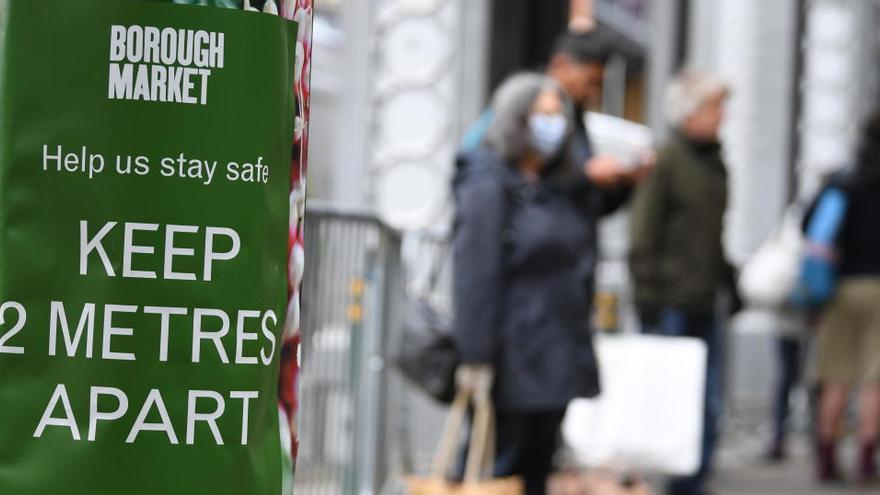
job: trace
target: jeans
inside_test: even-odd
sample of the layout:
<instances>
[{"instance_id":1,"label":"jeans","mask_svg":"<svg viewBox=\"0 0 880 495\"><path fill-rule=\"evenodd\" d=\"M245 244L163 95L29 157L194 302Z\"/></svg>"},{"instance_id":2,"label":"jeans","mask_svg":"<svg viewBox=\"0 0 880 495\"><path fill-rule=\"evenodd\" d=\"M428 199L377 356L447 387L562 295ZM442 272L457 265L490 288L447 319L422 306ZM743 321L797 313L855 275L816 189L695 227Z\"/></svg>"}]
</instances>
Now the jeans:
<instances>
[{"instance_id":1,"label":"jeans","mask_svg":"<svg viewBox=\"0 0 880 495\"><path fill-rule=\"evenodd\" d=\"M786 338L778 338L777 346L779 369L774 406L774 435L773 444L781 446L785 441L790 413L790 398L792 390L799 383L801 366L802 346L800 339Z\"/></svg>"},{"instance_id":2,"label":"jeans","mask_svg":"<svg viewBox=\"0 0 880 495\"><path fill-rule=\"evenodd\" d=\"M668 488L670 494L682 495L699 494L703 492L705 483L711 472L719 425L724 406L724 351L724 339L716 316L711 313L692 313L674 308L665 308L661 312L657 321L652 325L643 325L643 333L668 336L699 338L704 341L707 347L706 385L704 407L704 426L700 466L697 472L691 476L677 477L670 480Z\"/></svg>"}]
</instances>

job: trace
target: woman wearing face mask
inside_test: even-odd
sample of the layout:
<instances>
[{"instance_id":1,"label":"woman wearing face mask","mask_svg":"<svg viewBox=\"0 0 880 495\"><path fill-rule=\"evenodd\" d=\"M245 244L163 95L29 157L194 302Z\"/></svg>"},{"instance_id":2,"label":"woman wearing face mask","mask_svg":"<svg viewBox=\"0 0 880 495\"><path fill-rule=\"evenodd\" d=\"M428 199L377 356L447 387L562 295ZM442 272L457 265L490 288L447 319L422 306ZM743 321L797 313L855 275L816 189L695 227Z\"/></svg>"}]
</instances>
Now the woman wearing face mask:
<instances>
[{"instance_id":1,"label":"woman wearing face mask","mask_svg":"<svg viewBox=\"0 0 880 495\"><path fill-rule=\"evenodd\" d=\"M492 107L495 118L482 147L460 158L454 183L456 207L454 238L454 267L455 335L463 364L458 373L459 387L490 387L496 408L497 450L494 467L497 477L516 475L524 478L528 495L544 495L564 411L571 399L598 395L598 380L589 325L589 274L592 265L588 221L571 189L559 187L567 144L573 128L570 103L552 80L537 74L521 74L509 79L493 96Z\"/></svg>"}]
</instances>

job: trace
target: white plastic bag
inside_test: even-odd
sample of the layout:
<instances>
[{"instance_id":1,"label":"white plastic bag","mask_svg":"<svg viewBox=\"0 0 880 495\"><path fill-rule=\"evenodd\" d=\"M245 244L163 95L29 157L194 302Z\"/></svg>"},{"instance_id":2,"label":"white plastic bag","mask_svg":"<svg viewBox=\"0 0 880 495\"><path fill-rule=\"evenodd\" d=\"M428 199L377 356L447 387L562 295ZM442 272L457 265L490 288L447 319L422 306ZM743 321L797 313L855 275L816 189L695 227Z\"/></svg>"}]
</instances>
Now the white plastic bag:
<instances>
[{"instance_id":1,"label":"white plastic bag","mask_svg":"<svg viewBox=\"0 0 880 495\"><path fill-rule=\"evenodd\" d=\"M739 290L745 301L750 305L763 308L777 308L787 304L797 283L804 243L800 223L801 215L798 208L793 207L786 214L781 223L772 236L766 240L746 264L739 279Z\"/></svg>"},{"instance_id":2,"label":"white plastic bag","mask_svg":"<svg viewBox=\"0 0 880 495\"><path fill-rule=\"evenodd\" d=\"M701 340L690 338L626 335L622 336L597 336L596 346L602 377L602 394L597 398L576 400L569 407L563 423L563 438L582 467L600 467L619 466L640 471L677 475L688 475L697 471L700 461L703 426L703 407L705 392L706 346Z\"/></svg>"},{"instance_id":3,"label":"white plastic bag","mask_svg":"<svg viewBox=\"0 0 880 495\"><path fill-rule=\"evenodd\" d=\"M612 156L625 166L635 167L641 165L646 154L651 153L654 146L654 132L647 126L609 115L595 112L589 112L586 118L587 127L597 155L608 155Z\"/></svg>"}]
</instances>

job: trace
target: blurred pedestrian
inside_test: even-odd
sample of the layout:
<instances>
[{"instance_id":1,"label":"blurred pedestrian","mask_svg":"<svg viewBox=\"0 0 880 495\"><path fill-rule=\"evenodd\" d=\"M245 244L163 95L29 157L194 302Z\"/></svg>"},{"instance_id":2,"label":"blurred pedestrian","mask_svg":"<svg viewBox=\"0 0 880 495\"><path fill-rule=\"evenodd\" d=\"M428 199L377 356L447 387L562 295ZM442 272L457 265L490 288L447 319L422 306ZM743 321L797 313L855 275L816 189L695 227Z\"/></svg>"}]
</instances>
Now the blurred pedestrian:
<instances>
[{"instance_id":1,"label":"blurred pedestrian","mask_svg":"<svg viewBox=\"0 0 880 495\"><path fill-rule=\"evenodd\" d=\"M590 330L589 288L595 246L591 243L589 211L581 209L573 192L555 180L565 165L566 152L574 128L569 100L553 80L539 74L521 74L510 79L496 91L491 104L494 119L481 146L459 158L454 187L457 208L453 242L454 268L455 335L463 366L458 370L459 386L478 388L494 375L493 396L497 411L497 453L494 466L496 477L518 475L524 478L528 495L544 495L565 410L571 399L598 395L599 384Z\"/></svg>"},{"instance_id":2,"label":"blurred pedestrian","mask_svg":"<svg viewBox=\"0 0 880 495\"><path fill-rule=\"evenodd\" d=\"M605 65L613 52L613 40L607 32L597 29L584 33L563 33L556 39L546 74L558 84L573 103L572 117L574 128L563 167L555 180L571 191L581 209L587 213L591 247L590 251L594 256L590 261L590 277L588 297L592 300L594 291L594 271L599 258L599 244L598 225L601 218L616 212L628 202L632 195L633 189L653 168L654 162L653 157L647 157L639 163L623 163L612 155L598 155L587 128L587 111L601 103L603 89Z\"/></svg>"},{"instance_id":3,"label":"blurred pedestrian","mask_svg":"<svg viewBox=\"0 0 880 495\"><path fill-rule=\"evenodd\" d=\"M597 155L586 126L586 112L600 104L603 92L605 68L608 60L613 53L613 41L608 32L598 29L583 33L564 32L555 41L552 54L545 73L557 82L574 104L574 115L575 131L573 135L570 162L574 170L585 172L593 186L604 191L604 208L609 211L615 210L627 200L632 186L645 174L646 168L639 166L644 164L626 164L609 155Z\"/></svg>"},{"instance_id":4,"label":"blurred pedestrian","mask_svg":"<svg viewBox=\"0 0 880 495\"><path fill-rule=\"evenodd\" d=\"M726 259L722 245L723 219L727 205L728 189L726 168L722 159L718 133L724 117L724 104L728 94L727 87L714 76L694 71L685 71L669 85L666 103L669 121L674 129L665 146L659 151L656 169L639 189L634 202L632 225L631 269L635 285L637 305L645 332L664 335L697 337L706 343L708 351L704 413L704 431L700 469L692 476L674 479L669 482L669 494L705 494L705 482L710 473L719 422L723 407L723 339L715 308L722 289L735 290L733 269Z\"/></svg>"},{"instance_id":5,"label":"blurred pedestrian","mask_svg":"<svg viewBox=\"0 0 880 495\"><path fill-rule=\"evenodd\" d=\"M588 229L590 246L589 253L595 256L587 262L591 268L588 297L592 300L594 289L593 279L599 253L598 232L598 218L614 213L627 203L632 195L633 187L651 171L655 162L651 156L639 163L625 165L611 155L597 155L587 128L585 118L587 110L601 103L606 64L614 49L613 40L607 32L597 28L583 33L564 32L556 38L545 74L555 82L571 102L568 108L568 117L574 125L563 155L551 180L574 197L589 220ZM460 147L463 153L471 152L483 143L496 117L491 107L467 130Z\"/></svg>"},{"instance_id":6,"label":"blurred pedestrian","mask_svg":"<svg viewBox=\"0 0 880 495\"><path fill-rule=\"evenodd\" d=\"M817 365L821 387L819 418L818 479L822 481L837 480L840 476L835 457L835 447L840 435L840 427L850 390L860 387L858 479L862 484L877 481L876 449L880 430L880 230L877 225L877 213L880 209L880 112L869 119L854 173L836 177L829 186L842 190L848 200L840 233L837 238L839 282L836 295L825 311L819 324Z\"/></svg>"},{"instance_id":7,"label":"blurred pedestrian","mask_svg":"<svg viewBox=\"0 0 880 495\"><path fill-rule=\"evenodd\" d=\"M587 184L605 194L596 196L600 209L605 213L613 212L625 203L631 190L631 186L643 177L650 168L651 163L625 164L608 155L596 155L586 127L584 116L589 109L601 103L606 63L614 51L613 38L605 31L598 28L583 32L565 32L559 35L554 43L546 74L558 84L573 104L571 116L574 126L567 162L568 174L580 180L582 173L590 179ZM471 151L481 144L488 128L495 118L490 108L465 132L460 145L461 152Z\"/></svg>"},{"instance_id":8,"label":"blurred pedestrian","mask_svg":"<svg viewBox=\"0 0 880 495\"><path fill-rule=\"evenodd\" d=\"M776 335L777 378L773 396L772 424L773 428L771 441L766 454L766 459L771 462L781 462L787 458L787 439L790 428L790 423L792 407L791 402L793 390L801 383L802 370L806 345L805 338L806 331L809 327L807 320L799 311L789 308L779 308L774 316L774 331Z\"/></svg>"},{"instance_id":9,"label":"blurred pedestrian","mask_svg":"<svg viewBox=\"0 0 880 495\"><path fill-rule=\"evenodd\" d=\"M797 286L802 263L804 205L799 201L788 207L775 229L746 262L739 276L738 287L752 315L760 315L775 338L777 372L772 401L772 436L764 458L770 462L782 462L787 456L786 445L792 408L792 395L795 388L800 384L809 326L806 312L794 305L791 297Z\"/></svg>"}]
</instances>

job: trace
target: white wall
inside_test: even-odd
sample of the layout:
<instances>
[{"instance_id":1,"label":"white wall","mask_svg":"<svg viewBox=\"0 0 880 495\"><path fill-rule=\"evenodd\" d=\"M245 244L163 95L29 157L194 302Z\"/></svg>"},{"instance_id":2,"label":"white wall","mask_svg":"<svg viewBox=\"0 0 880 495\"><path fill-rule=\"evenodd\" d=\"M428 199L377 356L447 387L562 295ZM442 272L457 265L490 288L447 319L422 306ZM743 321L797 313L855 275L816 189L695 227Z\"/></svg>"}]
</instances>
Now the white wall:
<instances>
[{"instance_id":1,"label":"white wall","mask_svg":"<svg viewBox=\"0 0 880 495\"><path fill-rule=\"evenodd\" d=\"M337 5L332 29L317 24L314 52L311 163L309 180L311 197L343 207L385 214L385 219L402 228L431 220L443 220L448 210L448 185L453 167L453 155L462 131L483 109L487 76L490 0L332 0ZM320 31L327 35L324 44L318 42Z\"/></svg>"},{"instance_id":2,"label":"white wall","mask_svg":"<svg viewBox=\"0 0 880 495\"><path fill-rule=\"evenodd\" d=\"M843 167L850 162L858 143L859 128L863 118L878 102L877 88L878 64L877 42L878 2L867 0L812 0L807 19L805 46L805 72L802 82L804 109L800 124L802 141L799 170L802 181L801 194L808 197L815 193L825 175Z\"/></svg>"},{"instance_id":3,"label":"white wall","mask_svg":"<svg viewBox=\"0 0 880 495\"><path fill-rule=\"evenodd\" d=\"M727 220L726 245L733 260L742 264L773 229L787 203L791 162L790 142L797 27L795 0L696 0L693 4L690 51L693 65L719 74L730 84L732 91L723 138L731 180L730 208Z\"/></svg>"}]
</instances>

